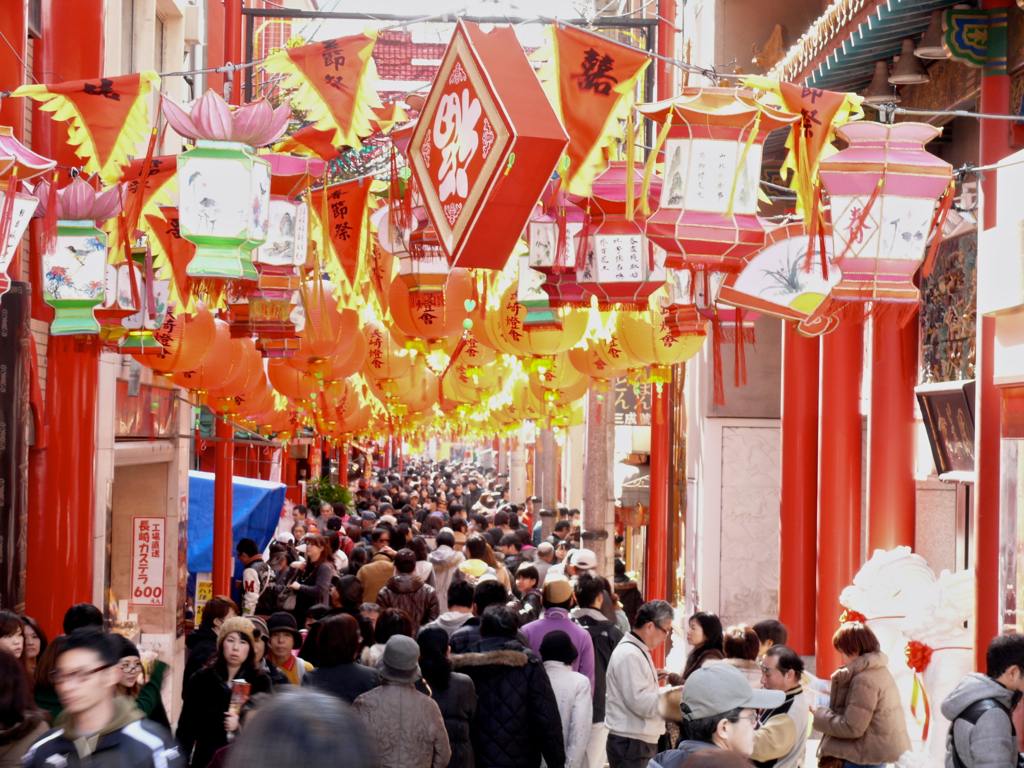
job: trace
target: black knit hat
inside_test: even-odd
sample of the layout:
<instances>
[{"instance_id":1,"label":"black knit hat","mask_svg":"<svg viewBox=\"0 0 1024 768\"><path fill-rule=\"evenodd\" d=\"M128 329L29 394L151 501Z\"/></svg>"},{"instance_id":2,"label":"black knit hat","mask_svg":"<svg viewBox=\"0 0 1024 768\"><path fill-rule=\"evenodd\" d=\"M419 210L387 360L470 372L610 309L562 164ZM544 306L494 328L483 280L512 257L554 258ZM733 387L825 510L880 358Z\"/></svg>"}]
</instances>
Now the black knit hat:
<instances>
[{"instance_id":1,"label":"black knit hat","mask_svg":"<svg viewBox=\"0 0 1024 768\"><path fill-rule=\"evenodd\" d=\"M121 659L132 656L139 657L140 653L136 645L127 638L122 635L112 633L113 636L118 644L119 659Z\"/></svg>"},{"instance_id":2,"label":"black knit hat","mask_svg":"<svg viewBox=\"0 0 1024 768\"><path fill-rule=\"evenodd\" d=\"M545 635L540 646L540 655L543 661L555 661L568 664L572 664L578 658L578 651L567 633L561 630L554 630Z\"/></svg>"}]
</instances>

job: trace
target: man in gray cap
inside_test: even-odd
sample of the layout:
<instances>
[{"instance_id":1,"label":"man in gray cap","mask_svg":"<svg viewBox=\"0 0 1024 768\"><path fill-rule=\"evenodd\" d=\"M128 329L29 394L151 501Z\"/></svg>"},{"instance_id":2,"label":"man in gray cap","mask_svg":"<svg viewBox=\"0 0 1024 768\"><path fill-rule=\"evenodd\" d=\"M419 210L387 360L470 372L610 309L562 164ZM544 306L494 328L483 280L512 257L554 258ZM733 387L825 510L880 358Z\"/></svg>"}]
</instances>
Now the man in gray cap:
<instances>
[{"instance_id":1,"label":"man in gray cap","mask_svg":"<svg viewBox=\"0 0 1024 768\"><path fill-rule=\"evenodd\" d=\"M451 756L450 744L442 715L435 701L417 691L414 686L422 678L418 664L420 649L416 641L404 635L395 635L388 640L382 655L377 663L377 669L383 681L382 685L358 696L353 703L353 708L363 719L370 733L376 737L379 751L379 765L383 768L446 768Z\"/></svg>"},{"instance_id":2,"label":"man in gray cap","mask_svg":"<svg viewBox=\"0 0 1024 768\"><path fill-rule=\"evenodd\" d=\"M681 730L684 738L675 749L659 753L649 762L649 768L679 768L689 754L701 750L718 748L737 753L748 760L754 749L757 710L779 707L785 701L785 692L777 690L754 690L739 669L726 664L712 663L692 673L683 689L680 705L684 720Z\"/></svg>"}]
</instances>

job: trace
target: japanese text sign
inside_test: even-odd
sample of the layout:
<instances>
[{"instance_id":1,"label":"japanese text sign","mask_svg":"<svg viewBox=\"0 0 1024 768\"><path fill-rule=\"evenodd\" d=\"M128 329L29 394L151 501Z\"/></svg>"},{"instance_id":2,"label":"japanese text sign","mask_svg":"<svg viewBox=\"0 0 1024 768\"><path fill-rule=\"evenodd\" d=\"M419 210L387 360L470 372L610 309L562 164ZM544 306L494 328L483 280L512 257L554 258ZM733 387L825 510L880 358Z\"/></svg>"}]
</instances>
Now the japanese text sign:
<instances>
[{"instance_id":1,"label":"japanese text sign","mask_svg":"<svg viewBox=\"0 0 1024 768\"><path fill-rule=\"evenodd\" d=\"M162 517L133 517L132 556L131 604L138 605L159 607L164 605L164 569L166 520Z\"/></svg>"},{"instance_id":2,"label":"japanese text sign","mask_svg":"<svg viewBox=\"0 0 1024 768\"><path fill-rule=\"evenodd\" d=\"M511 27L498 27L486 35L474 24L460 22L444 57L409 145L409 159L431 220L450 264L454 267L503 269L568 140Z\"/></svg>"}]
</instances>

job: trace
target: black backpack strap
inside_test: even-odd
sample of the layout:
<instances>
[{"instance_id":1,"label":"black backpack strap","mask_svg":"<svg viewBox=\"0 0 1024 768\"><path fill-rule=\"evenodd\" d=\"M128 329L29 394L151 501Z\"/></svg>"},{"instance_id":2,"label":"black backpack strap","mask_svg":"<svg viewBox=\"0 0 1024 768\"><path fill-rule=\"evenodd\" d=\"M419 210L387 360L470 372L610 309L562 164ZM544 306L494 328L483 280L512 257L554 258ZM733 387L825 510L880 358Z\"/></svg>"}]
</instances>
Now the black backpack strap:
<instances>
[{"instance_id":1,"label":"black backpack strap","mask_svg":"<svg viewBox=\"0 0 1024 768\"><path fill-rule=\"evenodd\" d=\"M988 698L976 701L960 713L950 724L949 730L953 764L954 768L967 768L958 754L955 737L955 725L958 720L965 720L975 726L985 713L993 709L1002 709L1010 719L1012 732L1017 736L1013 725L1011 712L1003 705L994 699Z\"/></svg>"}]
</instances>

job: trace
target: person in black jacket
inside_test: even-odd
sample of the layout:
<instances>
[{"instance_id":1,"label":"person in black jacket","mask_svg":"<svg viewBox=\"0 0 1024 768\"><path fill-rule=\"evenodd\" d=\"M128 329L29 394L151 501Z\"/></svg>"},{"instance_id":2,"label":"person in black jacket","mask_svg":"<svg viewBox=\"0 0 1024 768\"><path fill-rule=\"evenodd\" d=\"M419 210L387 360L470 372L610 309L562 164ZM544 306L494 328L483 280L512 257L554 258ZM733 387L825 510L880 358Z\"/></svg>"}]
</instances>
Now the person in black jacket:
<instances>
[{"instance_id":1,"label":"person in black jacket","mask_svg":"<svg viewBox=\"0 0 1024 768\"><path fill-rule=\"evenodd\" d=\"M205 666L217 652L217 636L223 622L240 614L237 603L225 596L214 596L203 607L202 617L199 627L195 628L186 638L185 644L189 652L183 674L182 685L182 699L186 695L189 681L194 674Z\"/></svg>"},{"instance_id":2,"label":"person in black jacket","mask_svg":"<svg viewBox=\"0 0 1024 768\"><path fill-rule=\"evenodd\" d=\"M291 568L301 571L300 577L287 586L296 591L296 604L292 614L296 621L297 626L301 628L305 626L306 614L311 607L319 605L329 608L331 581L334 575L330 548L324 536L314 535L306 537L306 559L294 562Z\"/></svg>"},{"instance_id":3,"label":"person in black jacket","mask_svg":"<svg viewBox=\"0 0 1024 768\"><path fill-rule=\"evenodd\" d=\"M421 651L420 665L421 672L430 689L430 695L438 705L443 716L451 750L451 756L447 768L474 768L474 754L470 735L472 722L477 708L477 697L473 680L467 675L453 672L449 657L449 636L446 630L438 626L422 628L416 637Z\"/></svg>"},{"instance_id":4,"label":"person in black jacket","mask_svg":"<svg viewBox=\"0 0 1024 768\"><path fill-rule=\"evenodd\" d=\"M492 605L484 611L480 626L481 639L474 648L477 652L451 656L453 669L468 675L474 682L478 701L471 734L476 768L539 768L543 756L548 768L564 768L565 756L562 728L557 702L542 662L529 648L516 640L518 622L515 613L505 605Z\"/></svg>"},{"instance_id":5,"label":"person in black jacket","mask_svg":"<svg viewBox=\"0 0 1024 768\"><path fill-rule=\"evenodd\" d=\"M607 666L612 653L624 634L614 621L608 619L601 610L607 594L605 581L589 572L583 572L578 576L574 590L578 608L572 611L571 616L574 621L588 631L593 642L595 666L595 676L593 694L593 726L587 749L588 762L593 765L604 763L608 730L604 723L605 715Z\"/></svg>"},{"instance_id":6,"label":"person in black jacket","mask_svg":"<svg viewBox=\"0 0 1024 768\"><path fill-rule=\"evenodd\" d=\"M43 735L25 754L22 761L24 768L80 768L87 765L91 768L184 768L184 762L170 734L165 728L146 719L130 699L115 694L122 673L117 665L120 650L112 637L95 628L82 628L69 634L51 677L63 706L54 728Z\"/></svg>"},{"instance_id":7,"label":"person in black jacket","mask_svg":"<svg viewBox=\"0 0 1024 768\"><path fill-rule=\"evenodd\" d=\"M307 672L301 681L301 686L315 688L334 695L350 704L360 695L379 686L382 680L376 669L356 663L356 658L360 648L360 632L358 623L351 615L338 614L320 621L316 638L319 666Z\"/></svg>"},{"instance_id":8,"label":"person in black jacket","mask_svg":"<svg viewBox=\"0 0 1024 768\"><path fill-rule=\"evenodd\" d=\"M270 692L272 687L269 677L260 673L254 665L254 626L247 618L235 617L223 622L218 637L216 655L209 665L195 673L189 683L178 724L177 733L183 756L193 768L206 768L215 752L228 743L227 733L238 729L239 715L229 713L232 681L241 678L251 683L250 696Z\"/></svg>"}]
</instances>

